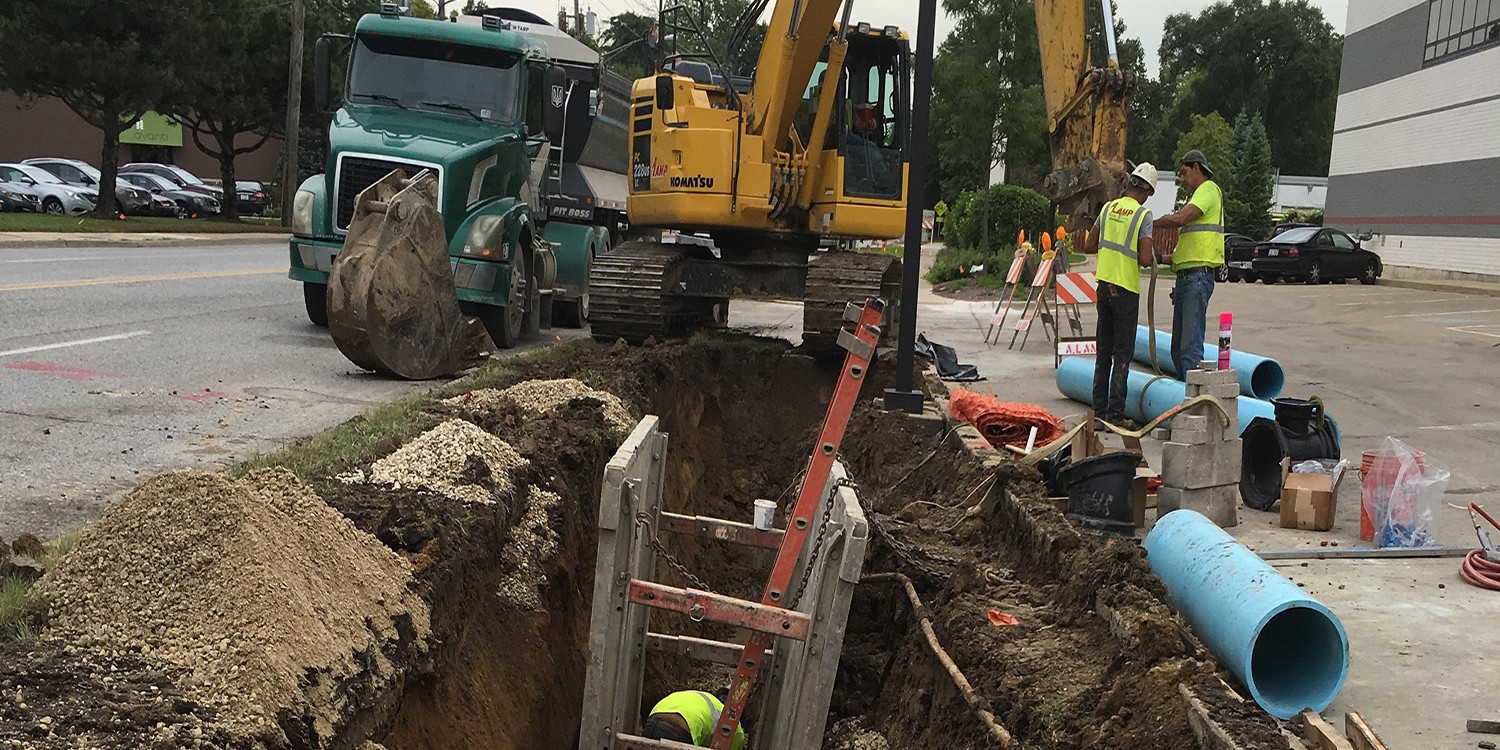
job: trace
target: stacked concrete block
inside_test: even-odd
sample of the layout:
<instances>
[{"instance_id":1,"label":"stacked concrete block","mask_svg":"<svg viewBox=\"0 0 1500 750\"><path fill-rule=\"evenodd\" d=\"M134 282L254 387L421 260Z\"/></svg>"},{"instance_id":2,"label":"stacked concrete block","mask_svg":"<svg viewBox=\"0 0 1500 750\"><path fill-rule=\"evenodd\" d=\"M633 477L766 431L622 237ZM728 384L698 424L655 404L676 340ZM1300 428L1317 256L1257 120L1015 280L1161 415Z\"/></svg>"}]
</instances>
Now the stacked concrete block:
<instances>
[{"instance_id":1,"label":"stacked concrete block","mask_svg":"<svg viewBox=\"0 0 1500 750\"><path fill-rule=\"evenodd\" d=\"M1163 485L1158 494L1158 515L1184 508L1200 512L1221 527L1232 527L1238 523L1239 491L1242 449L1239 434L1238 405L1239 387L1234 370L1199 369L1188 373L1184 398L1189 400L1202 395L1210 395L1218 399L1230 417L1227 426L1221 412L1210 403L1199 404L1173 418L1170 439L1164 444L1161 474Z\"/></svg>"}]
</instances>

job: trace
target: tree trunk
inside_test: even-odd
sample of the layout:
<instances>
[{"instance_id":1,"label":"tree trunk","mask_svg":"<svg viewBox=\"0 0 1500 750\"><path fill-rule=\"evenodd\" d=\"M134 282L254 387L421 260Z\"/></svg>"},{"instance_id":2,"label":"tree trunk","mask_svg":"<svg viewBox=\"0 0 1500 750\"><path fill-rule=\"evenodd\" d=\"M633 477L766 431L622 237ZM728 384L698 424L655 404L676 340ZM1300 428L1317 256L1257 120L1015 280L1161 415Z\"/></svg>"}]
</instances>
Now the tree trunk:
<instances>
[{"instance_id":1,"label":"tree trunk","mask_svg":"<svg viewBox=\"0 0 1500 750\"><path fill-rule=\"evenodd\" d=\"M235 179L235 164L236 154L234 148L235 133L226 133L222 130L214 133L219 146L219 160L223 193L221 201L221 218L226 221L239 222L239 209L237 203L237 189Z\"/></svg>"},{"instance_id":2,"label":"tree trunk","mask_svg":"<svg viewBox=\"0 0 1500 750\"><path fill-rule=\"evenodd\" d=\"M107 125L101 129L104 135L99 167L101 172L98 187L98 197L95 208L91 215L98 218L115 219L120 215L116 202L116 194L115 187L117 182L119 141L120 134L123 130L122 126L111 127Z\"/></svg>"}]
</instances>

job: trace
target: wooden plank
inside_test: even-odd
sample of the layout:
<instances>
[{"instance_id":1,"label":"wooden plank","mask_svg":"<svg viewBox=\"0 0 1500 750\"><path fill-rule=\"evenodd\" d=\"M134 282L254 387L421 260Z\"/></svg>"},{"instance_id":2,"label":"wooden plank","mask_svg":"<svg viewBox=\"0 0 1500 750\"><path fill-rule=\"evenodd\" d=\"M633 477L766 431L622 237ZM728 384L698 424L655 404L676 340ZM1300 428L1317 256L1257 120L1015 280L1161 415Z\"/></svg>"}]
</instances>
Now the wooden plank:
<instances>
[{"instance_id":1,"label":"wooden plank","mask_svg":"<svg viewBox=\"0 0 1500 750\"><path fill-rule=\"evenodd\" d=\"M1319 714L1308 709L1297 715L1293 721L1300 724L1304 738L1310 742L1315 750L1355 750L1353 745L1331 725L1326 722Z\"/></svg>"},{"instance_id":2,"label":"wooden plank","mask_svg":"<svg viewBox=\"0 0 1500 750\"><path fill-rule=\"evenodd\" d=\"M1388 750L1387 747L1357 712L1348 712L1346 716L1345 733L1353 746L1358 750Z\"/></svg>"},{"instance_id":3,"label":"wooden plank","mask_svg":"<svg viewBox=\"0 0 1500 750\"><path fill-rule=\"evenodd\" d=\"M1500 720L1468 719L1466 726L1468 732L1475 733L1479 733L1500 734Z\"/></svg>"},{"instance_id":4,"label":"wooden plank","mask_svg":"<svg viewBox=\"0 0 1500 750\"><path fill-rule=\"evenodd\" d=\"M693 660L736 666L743 648L743 644L718 641L687 636L653 633L648 633L646 644L649 651L670 654ZM773 652L768 652L768 659Z\"/></svg>"},{"instance_id":5,"label":"wooden plank","mask_svg":"<svg viewBox=\"0 0 1500 750\"><path fill-rule=\"evenodd\" d=\"M1185 684L1179 683L1178 690L1188 707L1188 719L1200 750L1241 750L1238 746L1222 727L1214 720L1204 704L1200 701Z\"/></svg>"},{"instance_id":6,"label":"wooden plank","mask_svg":"<svg viewBox=\"0 0 1500 750\"><path fill-rule=\"evenodd\" d=\"M1255 553L1262 559L1268 561L1281 560L1324 559L1387 559L1410 558L1445 558L1466 556L1472 548L1459 546L1440 546L1421 548L1366 548L1360 547L1338 548L1321 548L1261 551Z\"/></svg>"},{"instance_id":7,"label":"wooden plank","mask_svg":"<svg viewBox=\"0 0 1500 750\"><path fill-rule=\"evenodd\" d=\"M663 511L660 515L660 530L687 534L745 545L771 549L779 549L785 532L781 529L761 530L750 524L703 516L688 516Z\"/></svg>"}]
</instances>

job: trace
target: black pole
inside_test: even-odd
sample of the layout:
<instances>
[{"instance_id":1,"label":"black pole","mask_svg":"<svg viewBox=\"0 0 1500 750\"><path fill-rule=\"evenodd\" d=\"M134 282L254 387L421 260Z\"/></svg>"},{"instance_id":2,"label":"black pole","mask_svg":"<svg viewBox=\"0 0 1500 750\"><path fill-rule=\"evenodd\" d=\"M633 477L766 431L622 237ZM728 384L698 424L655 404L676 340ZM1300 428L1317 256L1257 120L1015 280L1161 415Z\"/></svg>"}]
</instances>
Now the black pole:
<instances>
[{"instance_id":1,"label":"black pole","mask_svg":"<svg viewBox=\"0 0 1500 750\"><path fill-rule=\"evenodd\" d=\"M920 276L922 209L927 174L929 117L932 80L935 22L937 0L919 0L919 10L912 119L909 143L910 153L907 196L908 204L903 266L904 273L900 314L895 388L886 390L884 398L885 408L920 414L924 405L923 393L913 387L914 348Z\"/></svg>"}]
</instances>

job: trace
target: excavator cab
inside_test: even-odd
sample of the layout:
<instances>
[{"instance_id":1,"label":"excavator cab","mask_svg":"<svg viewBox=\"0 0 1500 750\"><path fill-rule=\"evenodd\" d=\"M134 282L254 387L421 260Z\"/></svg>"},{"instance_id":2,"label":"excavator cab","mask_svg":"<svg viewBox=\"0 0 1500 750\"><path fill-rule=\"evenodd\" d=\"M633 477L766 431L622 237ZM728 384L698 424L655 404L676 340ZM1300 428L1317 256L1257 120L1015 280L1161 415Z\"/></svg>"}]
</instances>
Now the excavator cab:
<instances>
[{"instance_id":1,"label":"excavator cab","mask_svg":"<svg viewBox=\"0 0 1500 750\"><path fill-rule=\"evenodd\" d=\"M909 54L905 40L898 37L851 33L842 76L838 126L833 131L839 138L836 148L843 160L841 193L849 197L902 200L909 93Z\"/></svg>"}]
</instances>

